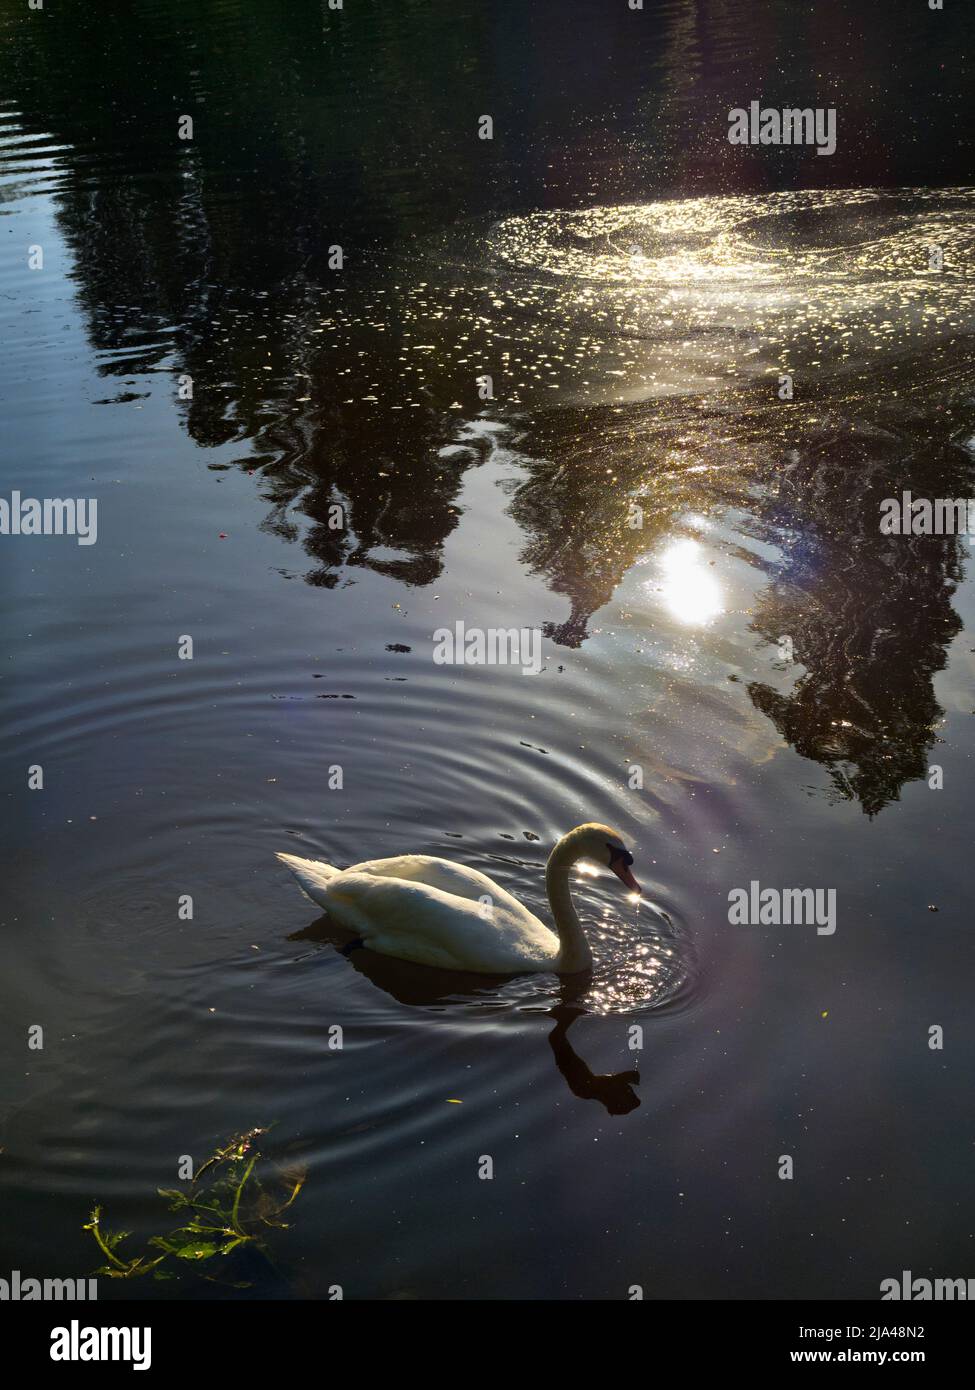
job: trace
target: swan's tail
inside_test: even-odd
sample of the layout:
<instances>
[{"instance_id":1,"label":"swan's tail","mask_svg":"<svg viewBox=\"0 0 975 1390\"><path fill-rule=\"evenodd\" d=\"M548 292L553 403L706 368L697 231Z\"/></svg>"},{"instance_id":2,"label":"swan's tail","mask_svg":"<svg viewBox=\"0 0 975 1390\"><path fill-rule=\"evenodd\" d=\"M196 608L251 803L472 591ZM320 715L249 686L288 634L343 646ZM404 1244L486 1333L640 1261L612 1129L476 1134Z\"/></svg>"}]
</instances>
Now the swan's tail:
<instances>
[{"instance_id":1,"label":"swan's tail","mask_svg":"<svg viewBox=\"0 0 975 1390\"><path fill-rule=\"evenodd\" d=\"M292 871L305 895L318 905L327 906L327 891L329 882L342 871L324 862L300 857L278 851L276 857Z\"/></svg>"}]
</instances>

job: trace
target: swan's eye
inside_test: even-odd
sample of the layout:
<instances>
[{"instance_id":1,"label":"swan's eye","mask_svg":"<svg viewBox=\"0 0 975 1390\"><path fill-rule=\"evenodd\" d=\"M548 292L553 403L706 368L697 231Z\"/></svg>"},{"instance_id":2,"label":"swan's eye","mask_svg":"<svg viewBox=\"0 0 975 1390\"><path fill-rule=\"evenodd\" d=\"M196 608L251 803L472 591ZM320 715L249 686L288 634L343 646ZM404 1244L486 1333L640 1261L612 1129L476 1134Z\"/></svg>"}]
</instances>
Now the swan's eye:
<instances>
[{"instance_id":1,"label":"swan's eye","mask_svg":"<svg viewBox=\"0 0 975 1390\"><path fill-rule=\"evenodd\" d=\"M634 862L633 855L623 848L611 844L606 841L610 856L610 867L619 859L622 859L625 866L630 867Z\"/></svg>"}]
</instances>

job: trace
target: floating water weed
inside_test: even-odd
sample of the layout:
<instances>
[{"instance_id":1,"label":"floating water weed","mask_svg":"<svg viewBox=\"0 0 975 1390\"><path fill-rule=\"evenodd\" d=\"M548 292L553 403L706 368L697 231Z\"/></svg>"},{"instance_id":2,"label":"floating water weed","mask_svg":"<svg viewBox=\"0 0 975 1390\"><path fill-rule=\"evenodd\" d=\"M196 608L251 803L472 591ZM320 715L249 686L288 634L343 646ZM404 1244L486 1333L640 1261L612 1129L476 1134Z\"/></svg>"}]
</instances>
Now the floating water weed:
<instances>
[{"instance_id":1,"label":"floating water weed","mask_svg":"<svg viewBox=\"0 0 975 1390\"><path fill-rule=\"evenodd\" d=\"M155 1280L176 1278L176 1268L163 1268L168 1261L181 1261L197 1267L217 1257L224 1259L234 1253L252 1249L269 1261L265 1240L266 1230L288 1228L281 1218L297 1197L305 1181L305 1169L277 1167L272 1179L281 1190L276 1194L268 1190L257 1171L266 1161L257 1141L267 1130L257 1128L230 1138L207 1159L184 1190L158 1188L159 1195L168 1202L170 1212L180 1213L180 1223L167 1233L153 1236L146 1242L151 1249L128 1258L120 1247L133 1233L126 1231L108 1231L102 1227L102 1207L96 1204L84 1229L90 1231L106 1261L94 1274L121 1280L151 1274ZM251 1281L232 1278L233 1268L222 1267L218 1265L195 1269L204 1278L236 1288L250 1287Z\"/></svg>"}]
</instances>

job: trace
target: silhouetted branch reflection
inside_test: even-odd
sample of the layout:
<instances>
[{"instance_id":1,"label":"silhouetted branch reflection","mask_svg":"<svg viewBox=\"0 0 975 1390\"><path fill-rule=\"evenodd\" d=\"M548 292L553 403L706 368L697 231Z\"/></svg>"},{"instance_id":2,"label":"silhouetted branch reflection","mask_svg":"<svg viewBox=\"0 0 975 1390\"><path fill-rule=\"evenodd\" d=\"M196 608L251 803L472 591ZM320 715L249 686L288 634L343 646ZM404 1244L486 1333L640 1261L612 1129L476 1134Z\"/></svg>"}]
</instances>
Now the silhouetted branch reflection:
<instances>
[{"instance_id":1,"label":"silhouetted branch reflection","mask_svg":"<svg viewBox=\"0 0 975 1390\"><path fill-rule=\"evenodd\" d=\"M932 677L946 665L946 649L963 626L950 601L961 575L961 537L883 535L880 530L880 502L907 489L934 497L967 496L973 488L971 460L958 449L908 448L901 439L859 436L848 429L825 437L812 448L794 451L780 471L775 497L761 514L769 530L799 538L785 549L785 563L761 598L751 626L771 644L788 635L797 662L807 669L787 696L758 681L747 687L754 703L800 753L826 766L840 797L858 800L869 816L897 798L905 782L925 777L943 710L935 698Z\"/></svg>"}]
</instances>

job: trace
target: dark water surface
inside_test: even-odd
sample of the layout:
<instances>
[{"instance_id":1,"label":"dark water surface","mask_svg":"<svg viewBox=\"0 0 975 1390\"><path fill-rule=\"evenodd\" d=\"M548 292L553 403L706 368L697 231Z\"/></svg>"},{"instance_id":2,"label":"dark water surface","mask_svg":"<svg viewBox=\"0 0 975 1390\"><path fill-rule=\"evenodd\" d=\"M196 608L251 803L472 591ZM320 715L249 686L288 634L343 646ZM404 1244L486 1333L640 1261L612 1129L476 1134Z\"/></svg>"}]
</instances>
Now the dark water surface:
<instances>
[{"instance_id":1,"label":"dark water surface","mask_svg":"<svg viewBox=\"0 0 975 1390\"><path fill-rule=\"evenodd\" d=\"M49 4L42 13L1 0L0 237L4 494L98 498L98 543L2 536L4 872L1 1005L0 1274L84 1275L99 1261L82 1225L97 1198L114 1226L151 1235L180 1154L202 1158L230 1132L268 1125L274 1155L309 1172L260 1294L376 1298L621 1297L875 1297L885 1276L972 1276L971 772L975 737L975 599L967 538L881 536L881 498L975 494L975 187L968 31L960 7L648 2L646 13L592 5L242 3ZM592 983L458 979L336 946L332 931L273 858L279 848L345 863L409 851L444 854L483 869L544 915L544 859L560 833L590 818L614 824L633 847L646 898L637 910L604 874L574 890L597 954ZM838 108L838 152L730 147L726 111L750 101ZM838 930L729 926L728 890L750 883L836 889ZM433 664L433 630L455 623L542 629L543 671ZM212 1296L191 1274L173 1284L107 1285L99 1296ZM777 400L779 374L795 375L795 400ZM495 141L476 139L482 113L495 117ZM44 791L25 788L31 764L43 765Z\"/></svg>"}]
</instances>

